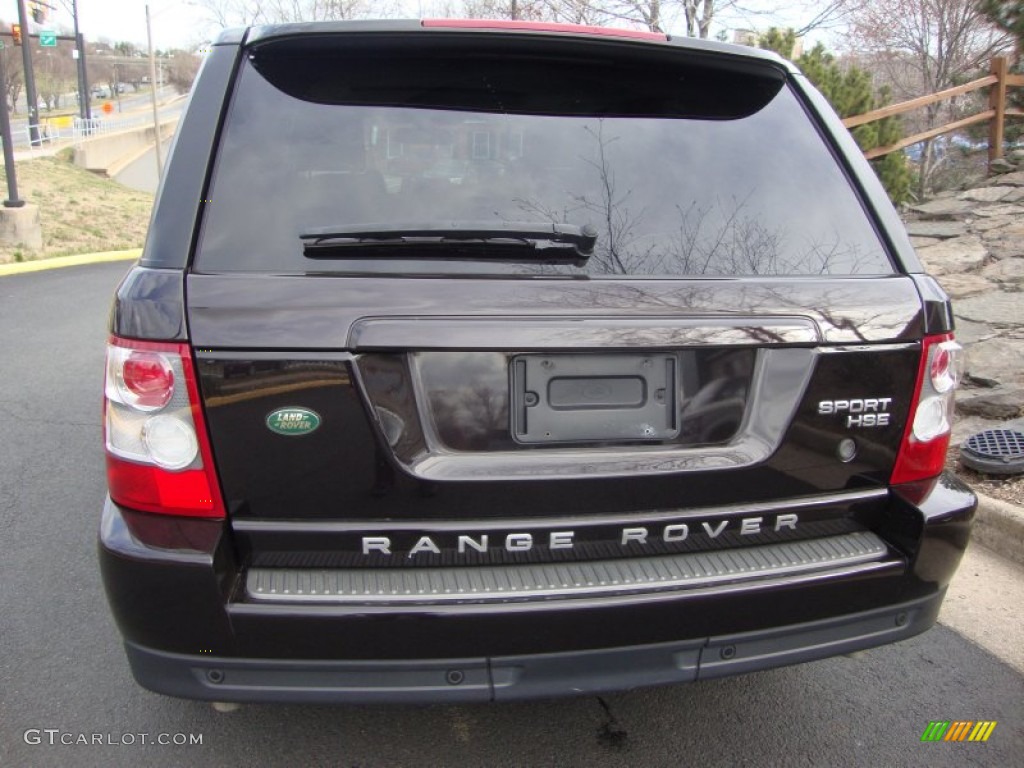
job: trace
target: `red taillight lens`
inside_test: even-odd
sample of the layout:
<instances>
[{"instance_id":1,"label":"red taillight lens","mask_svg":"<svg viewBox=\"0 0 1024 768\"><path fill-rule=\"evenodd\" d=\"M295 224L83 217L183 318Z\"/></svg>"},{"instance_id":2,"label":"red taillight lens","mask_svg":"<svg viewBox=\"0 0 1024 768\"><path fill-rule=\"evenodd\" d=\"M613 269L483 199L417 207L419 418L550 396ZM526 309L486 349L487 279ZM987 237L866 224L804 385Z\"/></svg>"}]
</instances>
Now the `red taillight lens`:
<instances>
[{"instance_id":1,"label":"red taillight lens","mask_svg":"<svg viewBox=\"0 0 1024 768\"><path fill-rule=\"evenodd\" d=\"M188 345L180 344L133 341L112 337L108 345L104 419L108 485L111 498L117 503L134 509L158 513L222 518L225 513L216 478Z\"/></svg>"},{"instance_id":2,"label":"red taillight lens","mask_svg":"<svg viewBox=\"0 0 1024 768\"><path fill-rule=\"evenodd\" d=\"M174 373L170 362L161 354L149 351L131 350L121 364L121 382L123 386L122 394L134 399L133 406L141 410L154 410L164 407L170 400L174 391Z\"/></svg>"},{"instance_id":3,"label":"red taillight lens","mask_svg":"<svg viewBox=\"0 0 1024 768\"><path fill-rule=\"evenodd\" d=\"M962 365L962 348L953 339L951 334L927 337L923 340L920 366L912 406L890 482L897 484L935 477L942 472L950 440L954 403L954 391L959 382Z\"/></svg>"}]
</instances>

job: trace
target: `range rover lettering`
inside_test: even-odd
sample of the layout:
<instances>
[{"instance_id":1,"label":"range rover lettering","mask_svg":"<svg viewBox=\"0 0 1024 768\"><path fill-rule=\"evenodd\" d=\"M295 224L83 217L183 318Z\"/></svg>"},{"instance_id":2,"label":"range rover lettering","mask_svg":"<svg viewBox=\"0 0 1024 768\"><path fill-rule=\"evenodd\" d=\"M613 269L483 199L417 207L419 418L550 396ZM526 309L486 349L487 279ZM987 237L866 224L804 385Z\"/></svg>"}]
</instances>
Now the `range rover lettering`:
<instances>
[{"instance_id":1,"label":"range rover lettering","mask_svg":"<svg viewBox=\"0 0 1024 768\"><path fill-rule=\"evenodd\" d=\"M976 499L943 469L961 360L948 297L924 271L878 180L835 114L793 66L763 51L658 34L520 22L404 21L281 25L224 32L208 53L175 137L141 259L119 286L111 313L104 404L108 487L98 551L107 595L137 682L159 693L211 701L369 702L505 700L604 691L706 679L817 659L906 639L931 627L967 541Z\"/></svg>"}]
</instances>

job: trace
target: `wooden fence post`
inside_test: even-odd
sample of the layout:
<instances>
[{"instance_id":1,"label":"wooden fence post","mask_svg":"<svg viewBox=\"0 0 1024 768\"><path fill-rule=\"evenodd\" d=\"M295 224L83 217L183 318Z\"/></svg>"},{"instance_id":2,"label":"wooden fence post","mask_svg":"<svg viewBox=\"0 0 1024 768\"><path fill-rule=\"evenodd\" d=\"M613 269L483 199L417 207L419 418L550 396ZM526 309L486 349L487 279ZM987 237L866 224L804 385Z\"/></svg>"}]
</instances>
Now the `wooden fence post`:
<instances>
[{"instance_id":1,"label":"wooden fence post","mask_svg":"<svg viewBox=\"0 0 1024 768\"><path fill-rule=\"evenodd\" d=\"M995 112L990 124L989 149L989 163L1003 156L1004 128L1006 104L1008 61L1004 55L991 59L991 74L998 78L998 82L991 86L990 93L990 108Z\"/></svg>"}]
</instances>

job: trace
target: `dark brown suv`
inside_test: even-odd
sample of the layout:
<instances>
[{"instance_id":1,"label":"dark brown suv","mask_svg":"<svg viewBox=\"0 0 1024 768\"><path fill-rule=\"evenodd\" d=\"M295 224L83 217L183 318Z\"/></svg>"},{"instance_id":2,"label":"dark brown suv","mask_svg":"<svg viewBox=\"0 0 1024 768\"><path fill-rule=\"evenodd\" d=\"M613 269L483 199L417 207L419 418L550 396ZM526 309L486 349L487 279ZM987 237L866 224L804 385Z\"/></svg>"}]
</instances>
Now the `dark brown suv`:
<instances>
[{"instance_id":1,"label":"dark brown suv","mask_svg":"<svg viewBox=\"0 0 1024 768\"><path fill-rule=\"evenodd\" d=\"M162 694L225 701L463 701L559 695L694 680L799 662L900 640L930 627L968 538L976 498L943 470L960 356L947 297L923 271L871 168L821 97L792 66L765 52L657 34L523 23L419 21L304 24L226 32L206 59L176 136L142 259L118 290L111 321L105 404L109 491L101 525L100 558L107 591L137 681Z\"/></svg>"}]
</instances>

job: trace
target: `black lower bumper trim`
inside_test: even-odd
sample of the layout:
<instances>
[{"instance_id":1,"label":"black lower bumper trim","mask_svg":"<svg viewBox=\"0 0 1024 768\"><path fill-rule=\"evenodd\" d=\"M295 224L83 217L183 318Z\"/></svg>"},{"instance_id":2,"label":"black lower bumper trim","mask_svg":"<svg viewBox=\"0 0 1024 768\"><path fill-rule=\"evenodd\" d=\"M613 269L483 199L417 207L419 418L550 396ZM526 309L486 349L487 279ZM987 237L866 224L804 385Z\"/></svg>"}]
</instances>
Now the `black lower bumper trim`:
<instances>
[{"instance_id":1,"label":"black lower bumper trim","mask_svg":"<svg viewBox=\"0 0 1024 768\"><path fill-rule=\"evenodd\" d=\"M417 661L326 661L247 659L172 654L126 643L128 657L137 682L152 691L186 698L229 702L394 703L456 702L528 699L612 691L731 675L814 660L894 642L919 634L935 624L944 591L917 601L824 620L740 634L642 646L506 657Z\"/></svg>"}]
</instances>

